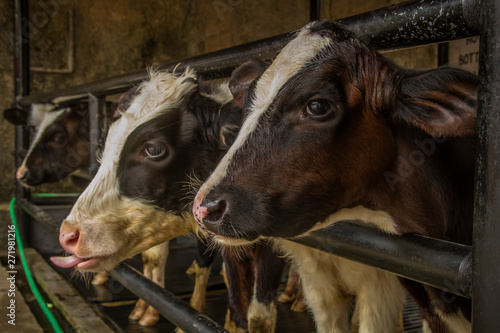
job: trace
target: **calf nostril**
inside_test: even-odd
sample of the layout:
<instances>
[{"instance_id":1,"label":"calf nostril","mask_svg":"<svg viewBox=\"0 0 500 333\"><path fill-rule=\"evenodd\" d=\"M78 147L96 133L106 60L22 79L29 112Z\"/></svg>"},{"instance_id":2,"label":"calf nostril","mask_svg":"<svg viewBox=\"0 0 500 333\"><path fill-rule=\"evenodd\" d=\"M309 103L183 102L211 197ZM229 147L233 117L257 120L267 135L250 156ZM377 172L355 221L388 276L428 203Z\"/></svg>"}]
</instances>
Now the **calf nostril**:
<instances>
[{"instance_id":1,"label":"calf nostril","mask_svg":"<svg viewBox=\"0 0 500 333\"><path fill-rule=\"evenodd\" d=\"M19 169L17 173L16 174L16 178L21 181L26 179L28 174L28 170L26 169Z\"/></svg>"},{"instance_id":2,"label":"calf nostril","mask_svg":"<svg viewBox=\"0 0 500 333\"><path fill-rule=\"evenodd\" d=\"M63 248L67 251L71 253L74 253L79 239L79 232L77 231L72 231L74 232L61 233L60 236L60 243Z\"/></svg>"},{"instance_id":3,"label":"calf nostril","mask_svg":"<svg viewBox=\"0 0 500 333\"><path fill-rule=\"evenodd\" d=\"M207 215L203 219L205 222L212 223L216 224L221 222L222 218L223 217L226 210L227 205L226 201L222 200L218 200L210 202L209 202L204 205L207 211Z\"/></svg>"}]
</instances>

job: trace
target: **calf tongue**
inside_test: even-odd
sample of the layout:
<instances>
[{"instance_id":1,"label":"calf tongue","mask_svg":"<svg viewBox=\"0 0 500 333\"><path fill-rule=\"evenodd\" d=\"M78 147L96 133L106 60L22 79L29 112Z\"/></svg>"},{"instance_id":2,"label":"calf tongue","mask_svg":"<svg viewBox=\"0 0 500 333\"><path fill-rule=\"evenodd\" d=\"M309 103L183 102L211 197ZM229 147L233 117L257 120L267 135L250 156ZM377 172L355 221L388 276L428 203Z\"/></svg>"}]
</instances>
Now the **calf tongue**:
<instances>
[{"instance_id":1,"label":"calf tongue","mask_svg":"<svg viewBox=\"0 0 500 333\"><path fill-rule=\"evenodd\" d=\"M50 257L51 262L57 266L64 268L68 268L73 267L80 263L85 261L89 259L81 258L80 258L75 255L70 255L72 256L64 257Z\"/></svg>"}]
</instances>

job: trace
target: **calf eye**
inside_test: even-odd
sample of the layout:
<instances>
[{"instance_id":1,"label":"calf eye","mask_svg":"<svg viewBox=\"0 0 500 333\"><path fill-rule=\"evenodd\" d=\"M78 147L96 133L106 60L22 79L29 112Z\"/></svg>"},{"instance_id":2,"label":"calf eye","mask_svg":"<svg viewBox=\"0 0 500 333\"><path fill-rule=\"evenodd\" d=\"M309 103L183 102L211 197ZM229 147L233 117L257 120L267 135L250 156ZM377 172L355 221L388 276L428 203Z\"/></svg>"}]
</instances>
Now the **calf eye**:
<instances>
[{"instance_id":1,"label":"calf eye","mask_svg":"<svg viewBox=\"0 0 500 333\"><path fill-rule=\"evenodd\" d=\"M323 116L327 115L332 111L332 107L330 102L326 100L321 100L317 99L319 100L312 100L307 104L306 111L307 114L313 116Z\"/></svg>"},{"instance_id":2,"label":"calf eye","mask_svg":"<svg viewBox=\"0 0 500 333\"><path fill-rule=\"evenodd\" d=\"M64 134L63 133L59 133L55 135L54 134L53 141L54 143L58 144L62 144L64 143L66 138Z\"/></svg>"},{"instance_id":3,"label":"calf eye","mask_svg":"<svg viewBox=\"0 0 500 333\"><path fill-rule=\"evenodd\" d=\"M152 158L159 158L163 156L166 152L167 150L165 146L161 144L147 143L145 146L144 150L147 156L151 157Z\"/></svg>"}]
</instances>

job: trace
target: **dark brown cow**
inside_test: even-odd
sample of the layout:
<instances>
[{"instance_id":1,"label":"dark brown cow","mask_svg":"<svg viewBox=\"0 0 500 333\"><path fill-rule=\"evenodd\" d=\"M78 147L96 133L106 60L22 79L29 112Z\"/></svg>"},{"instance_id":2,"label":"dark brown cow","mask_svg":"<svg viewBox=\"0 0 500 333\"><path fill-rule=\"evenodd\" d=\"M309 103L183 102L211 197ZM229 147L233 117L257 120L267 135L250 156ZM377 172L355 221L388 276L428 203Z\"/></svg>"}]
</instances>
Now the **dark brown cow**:
<instances>
[{"instance_id":1,"label":"dark brown cow","mask_svg":"<svg viewBox=\"0 0 500 333\"><path fill-rule=\"evenodd\" d=\"M337 23L326 21L309 24L303 28L247 92L245 107L249 113L235 142L208 180L200 189L195 200L193 211L200 225L223 244L246 244L270 237L298 264L306 298L313 311L320 332L344 332L347 328L346 294L356 294L361 332L391 332L404 295L394 275L298 245L281 237L295 237L341 220L359 220L392 234L414 233L470 245L472 230L473 176L478 78L474 75L454 68L415 70L401 68L368 47L353 34ZM470 301L423 285L403 280L404 284L417 301L433 332L470 332Z\"/></svg>"},{"instance_id":2,"label":"dark brown cow","mask_svg":"<svg viewBox=\"0 0 500 333\"><path fill-rule=\"evenodd\" d=\"M179 76L162 72L151 74L151 78L140 86L130 106L110 128L101 160L101 167L89 186L79 198L68 217L64 221L60 231L60 243L72 256L51 259L59 266L74 267L80 271L97 271L110 269L123 260L161 242L199 229L191 214L191 204L194 193L189 194L190 184L200 182L208 176L232 142L242 122L242 110L233 104L227 81L223 84L213 85L198 83L196 74L191 71ZM227 250L223 254L229 286L229 302L230 314L227 318L226 326L231 332L252 331L255 326L261 332L274 332L276 309L272 295L279 285L283 261L270 252L271 248L262 243L240 253ZM255 301L251 299L254 279L256 284Z\"/></svg>"}]
</instances>

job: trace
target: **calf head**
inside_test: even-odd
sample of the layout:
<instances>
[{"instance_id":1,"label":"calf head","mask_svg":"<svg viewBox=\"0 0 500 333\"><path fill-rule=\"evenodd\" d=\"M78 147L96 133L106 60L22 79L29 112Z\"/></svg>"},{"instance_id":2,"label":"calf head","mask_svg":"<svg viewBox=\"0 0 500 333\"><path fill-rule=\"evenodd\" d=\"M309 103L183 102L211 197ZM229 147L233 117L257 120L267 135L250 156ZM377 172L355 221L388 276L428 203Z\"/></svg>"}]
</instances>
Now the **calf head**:
<instances>
[{"instance_id":1,"label":"calf head","mask_svg":"<svg viewBox=\"0 0 500 333\"><path fill-rule=\"evenodd\" d=\"M190 70L179 77L168 73L151 73L151 78L138 88L128 107L110 127L101 160L101 166L88 188L84 191L63 223L60 232L60 242L64 249L72 255L64 258L52 258L54 263L63 267L75 267L81 271L97 271L110 269L121 261L160 243L188 232L196 226L191 214L189 204L194 194L189 193L190 183L197 178L206 178L226 150L225 144L230 144L241 122L241 114L230 102L232 98L226 84L210 86L197 83L195 74Z\"/></svg>"},{"instance_id":2,"label":"calf head","mask_svg":"<svg viewBox=\"0 0 500 333\"><path fill-rule=\"evenodd\" d=\"M460 136L473 134L475 130L477 78L473 75L456 69L446 68L419 71L400 68L371 49L346 29L335 22L324 21L309 24L300 31L256 82L249 87L245 97L245 110L249 113L235 142L197 194L193 207L194 215L201 227L217 235L216 239L225 244L240 244L255 241L259 236L286 237L299 235L309 230L318 222L340 209L376 201L370 195L383 188L384 197L390 197L390 187L384 179L385 172L397 170L397 157L402 151L400 137L414 133L429 137Z\"/></svg>"},{"instance_id":3,"label":"calf head","mask_svg":"<svg viewBox=\"0 0 500 333\"><path fill-rule=\"evenodd\" d=\"M26 186L36 186L41 184L60 181L78 169L86 168L89 164L89 136L88 103L80 103L66 107L62 107L52 104L33 104L28 112L24 110L13 108L4 111L4 118L13 124L28 126L33 130L34 138L23 161L16 174L17 180ZM114 111L108 103L107 108L108 113Z\"/></svg>"}]
</instances>

